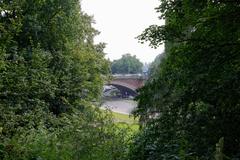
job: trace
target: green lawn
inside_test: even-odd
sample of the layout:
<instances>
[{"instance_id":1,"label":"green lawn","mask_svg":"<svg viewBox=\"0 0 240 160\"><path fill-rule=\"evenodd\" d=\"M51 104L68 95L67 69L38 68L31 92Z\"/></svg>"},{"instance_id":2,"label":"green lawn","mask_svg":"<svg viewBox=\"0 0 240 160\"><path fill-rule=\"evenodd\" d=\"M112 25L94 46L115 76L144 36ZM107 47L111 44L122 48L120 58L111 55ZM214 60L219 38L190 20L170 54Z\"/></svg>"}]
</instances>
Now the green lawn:
<instances>
[{"instance_id":1,"label":"green lawn","mask_svg":"<svg viewBox=\"0 0 240 160\"><path fill-rule=\"evenodd\" d=\"M124 114L113 112L112 112L114 120L117 124L119 126L125 128L125 127L129 127L135 131L138 131L139 127L138 120L140 119L136 118L135 119L133 118L135 117Z\"/></svg>"},{"instance_id":2,"label":"green lawn","mask_svg":"<svg viewBox=\"0 0 240 160\"><path fill-rule=\"evenodd\" d=\"M138 123L138 118L134 119L134 118L135 117L124 114L113 112L112 112L114 120L117 122L124 122L130 124Z\"/></svg>"}]
</instances>

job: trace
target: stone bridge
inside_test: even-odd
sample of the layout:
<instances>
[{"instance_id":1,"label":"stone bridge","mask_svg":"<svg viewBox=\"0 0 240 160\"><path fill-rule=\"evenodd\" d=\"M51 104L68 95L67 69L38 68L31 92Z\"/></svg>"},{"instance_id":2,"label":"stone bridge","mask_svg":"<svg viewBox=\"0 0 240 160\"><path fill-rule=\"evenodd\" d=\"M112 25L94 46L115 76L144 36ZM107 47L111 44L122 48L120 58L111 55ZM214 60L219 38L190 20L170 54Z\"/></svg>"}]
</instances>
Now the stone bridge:
<instances>
[{"instance_id":1,"label":"stone bridge","mask_svg":"<svg viewBox=\"0 0 240 160\"><path fill-rule=\"evenodd\" d=\"M136 96L137 94L136 90L142 87L147 78L147 76L139 74L115 74L117 75L113 75L113 79L106 85L111 85L115 87L120 90L120 91L122 95L127 95Z\"/></svg>"}]
</instances>

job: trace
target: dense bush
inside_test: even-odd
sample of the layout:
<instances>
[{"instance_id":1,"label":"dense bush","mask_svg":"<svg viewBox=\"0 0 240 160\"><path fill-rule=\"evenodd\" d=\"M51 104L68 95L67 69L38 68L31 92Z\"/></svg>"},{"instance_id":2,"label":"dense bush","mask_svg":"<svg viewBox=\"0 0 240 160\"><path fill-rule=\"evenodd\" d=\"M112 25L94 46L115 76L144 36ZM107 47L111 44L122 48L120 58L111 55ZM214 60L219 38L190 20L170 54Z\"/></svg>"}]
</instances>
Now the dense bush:
<instances>
[{"instance_id":1,"label":"dense bush","mask_svg":"<svg viewBox=\"0 0 240 160\"><path fill-rule=\"evenodd\" d=\"M224 138L224 144L223 151L225 159L240 159L240 129L238 126L240 122L240 83L240 44L239 40L240 26L240 22L236 15L240 14L240 5L239 1L222 1L214 0L210 1L168 0L162 0L161 4L156 10L162 14L161 17L166 19L166 23L163 27L154 25L146 29L139 39L145 41L150 41L150 45L156 47L165 42L166 44L166 49L164 57L159 64L149 80L144 87L140 89L139 104L135 114L141 116L141 120L143 124L142 131L135 139L131 149L130 159L203 159L213 159L216 151L216 145L220 139Z\"/></svg>"},{"instance_id":2,"label":"dense bush","mask_svg":"<svg viewBox=\"0 0 240 160\"><path fill-rule=\"evenodd\" d=\"M40 159L81 159L85 160L100 159L104 160L111 159L120 159L124 158L126 150L128 129L119 128L114 124L110 115L101 111L91 104L98 102L102 90L102 86L109 73L109 65L108 61L104 59L103 44L94 45L93 39L98 32L91 26L93 19L81 11L80 2L76 0L29 0L5 1L0 1L0 104L0 159L7 160Z\"/></svg>"},{"instance_id":3,"label":"dense bush","mask_svg":"<svg viewBox=\"0 0 240 160\"><path fill-rule=\"evenodd\" d=\"M4 137L4 141L0 145L1 146L0 150L3 160L14 159L14 160L21 159L64 159L62 160L71 159L77 159L90 160L95 159L104 160L121 159L125 158L129 139L130 129L125 128L125 129L117 127L113 122L109 113L101 111L99 109L88 106L88 108L82 112L76 111L70 115L61 115L61 117L57 117L46 114L47 122L40 121L38 127L33 127L33 124L23 128L19 127L18 126L16 134L10 138ZM22 118L34 122L31 118L36 117L36 114L28 114ZM44 115L44 112L36 111L40 115Z\"/></svg>"}]
</instances>

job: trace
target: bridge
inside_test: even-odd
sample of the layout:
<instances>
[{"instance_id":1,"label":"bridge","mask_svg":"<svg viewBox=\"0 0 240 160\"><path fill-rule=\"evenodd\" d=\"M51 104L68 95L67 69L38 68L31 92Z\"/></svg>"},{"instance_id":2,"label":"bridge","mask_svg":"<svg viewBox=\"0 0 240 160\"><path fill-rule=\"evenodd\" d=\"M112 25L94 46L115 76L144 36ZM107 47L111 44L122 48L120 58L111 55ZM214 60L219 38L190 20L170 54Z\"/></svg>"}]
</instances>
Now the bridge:
<instances>
[{"instance_id":1,"label":"bridge","mask_svg":"<svg viewBox=\"0 0 240 160\"><path fill-rule=\"evenodd\" d=\"M109 83L108 81L107 85L111 85L115 87L121 92L122 96L131 96L135 97L137 94L136 90L144 85L144 83L147 79L147 77L146 75L138 74L116 74L112 76L114 77L113 78Z\"/></svg>"}]
</instances>

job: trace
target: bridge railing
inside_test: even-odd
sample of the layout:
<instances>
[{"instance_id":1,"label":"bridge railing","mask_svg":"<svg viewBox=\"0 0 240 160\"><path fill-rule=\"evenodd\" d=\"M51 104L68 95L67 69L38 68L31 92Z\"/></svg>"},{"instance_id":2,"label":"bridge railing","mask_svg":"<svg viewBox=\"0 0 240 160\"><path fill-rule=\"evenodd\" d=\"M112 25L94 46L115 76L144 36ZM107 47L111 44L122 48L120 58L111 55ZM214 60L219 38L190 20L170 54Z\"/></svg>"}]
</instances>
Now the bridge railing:
<instances>
[{"instance_id":1,"label":"bridge railing","mask_svg":"<svg viewBox=\"0 0 240 160\"><path fill-rule=\"evenodd\" d=\"M113 74L113 76L112 74L113 78L117 78L126 79L124 78L129 79L127 78L136 79L146 79L149 77L147 75L143 74Z\"/></svg>"}]
</instances>

